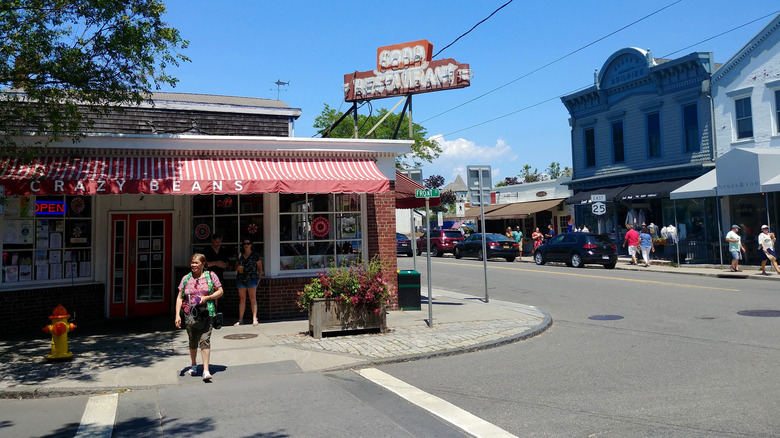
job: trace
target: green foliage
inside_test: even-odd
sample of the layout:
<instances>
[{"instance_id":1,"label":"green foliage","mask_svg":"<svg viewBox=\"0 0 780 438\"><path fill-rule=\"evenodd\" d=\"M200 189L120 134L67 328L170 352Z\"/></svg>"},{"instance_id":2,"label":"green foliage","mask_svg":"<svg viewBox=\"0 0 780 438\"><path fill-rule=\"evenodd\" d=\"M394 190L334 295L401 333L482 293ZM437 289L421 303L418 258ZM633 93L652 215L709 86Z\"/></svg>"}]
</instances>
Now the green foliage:
<instances>
[{"instance_id":1,"label":"green foliage","mask_svg":"<svg viewBox=\"0 0 780 438\"><path fill-rule=\"evenodd\" d=\"M528 163L523 166L523 172L517 176L522 177L524 183L536 182L544 180L544 176L537 171L539 170L535 168L531 173L531 167Z\"/></svg>"},{"instance_id":2,"label":"green foliage","mask_svg":"<svg viewBox=\"0 0 780 438\"><path fill-rule=\"evenodd\" d=\"M562 170L559 162L552 162L546 170L547 174L548 174L549 178L554 180L559 178L572 176L572 171L569 167L565 167Z\"/></svg>"},{"instance_id":3,"label":"green foliage","mask_svg":"<svg viewBox=\"0 0 780 438\"><path fill-rule=\"evenodd\" d=\"M305 286L303 291L299 292L297 302L302 309L308 310L314 299L323 298L345 301L353 307L363 307L376 312L380 311L383 306L390 306L396 294L395 289L387 281L385 277L385 267L377 255L367 264L363 263L344 268L332 267L322 273Z\"/></svg>"},{"instance_id":4,"label":"green foliage","mask_svg":"<svg viewBox=\"0 0 780 438\"><path fill-rule=\"evenodd\" d=\"M441 147L434 141L427 139L427 129L413 122L414 140L411 156L407 158L407 167L419 167L424 162L431 162L441 154ZM392 112L368 137L374 139L394 139L393 135L401 115ZM316 117L314 127L318 132L323 133L345 113L332 108L325 104L322 113ZM376 115L358 115L358 138L364 138L372 127L388 113L387 109L381 108ZM328 137L337 138L354 138L354 125L352 115L350 115L329 132ZM396 138L401 139L410 139L408 118L404 118ZM397 164L401 164L400 160Z\"/></svg>"},{"instance_id":5,"label":"green foliage","mask_svg":"<svg viewBox=\"0 0 780 438\"><path fill-rule=\"evenodd\" d=\"M441 175L431 175L431 176L423 180L425 187L432 189L437 189L441 188L444 184L445 180Z\"/></svg>"},{"instance_id":6,"label":"green foliage","mask_svg":"<svg viewBox=\"0 0 780 438\"><path fill-rule=\"evenodd\" d=\"M159 0L4 0L0 5L0 139L0 145L6 154L22 151L35 154L34 147L42 147L67 136L77 141L83 134L84 128L92 125L94 119L106 114L118 104L138 104L149 99L152 89L160 89L162 84L174 86L178 80L169 74L169 69L189 59L177 51L189 45L176 30L160 19L165 12L165 5ZM40 136L25 143L17 139L22 134Z\"/></svg>"}]
</instances>

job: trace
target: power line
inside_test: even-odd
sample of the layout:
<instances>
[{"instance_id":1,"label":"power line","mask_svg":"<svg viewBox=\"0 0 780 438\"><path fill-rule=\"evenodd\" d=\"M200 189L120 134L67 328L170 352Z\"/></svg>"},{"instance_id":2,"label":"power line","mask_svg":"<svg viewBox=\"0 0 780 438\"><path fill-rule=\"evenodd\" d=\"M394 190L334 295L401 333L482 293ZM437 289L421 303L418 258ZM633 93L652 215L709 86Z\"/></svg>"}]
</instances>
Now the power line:
<instances>
[{"instance_id":1,"label":"power line","mask_svg":"<svg viewBox=\"0 0 780 438\"><path fill-rule=\"evenodd\" d=\"M754 23L767 18L779 14L780 10L776 11L741 25L698 42L663 56L665 58L666 58L680 52L691 48L695 46L719 37Z\"/></svg>"},{"instance_id":2,"label":"power line","mask_svg":"<svg viewBox=\"0 0 780 438\"><path fill-rule=\"evenodd\" d=\"M514 83L530 75L546 68L566 58L626 29L682 1L683 0L677 0L641 18L614 31L560 57L521 76L465 102L419 122L424 123L461 107L473 102Z\"/></svg>"},{"instance_id":3,"label":"power line","mask_svg":"<svg viewBox=\"0 0 780 438\"><path fill-rule=\"evenodd\" d=\"M559 99L567 95L586 89L593 85L589 84L566 93L558 95L519 109L470 126L465 127L442 135L447 136L474 128L518 113L538 106L551 101ZM661 58L665 58L700 44L727 34L759 21L778 14L780 10L778 10L723 32L665 55ZM436 117L480 98L498 89L515 82L519 78L498 88L475 98L451 109L425 120L419 123L423 123ZM539 71L542 67L534 71Z\"/></svg>"},{"instance_id":4,"label":"power line","mask_svg":"<svg viewBox=\"0 0 780 438\"><path fill-rule=\"evenodd\" d=\"M454 44L460 39L468 34L481 24L486 21L494 15L500 10L510 4L514 0L510 0L495 10L487 17L476 24L470 29L466 32L459 36L453 41L440 50L435 54L434 54L432 58L436 58L439 54Z\"/></svg>"}]
</instances>

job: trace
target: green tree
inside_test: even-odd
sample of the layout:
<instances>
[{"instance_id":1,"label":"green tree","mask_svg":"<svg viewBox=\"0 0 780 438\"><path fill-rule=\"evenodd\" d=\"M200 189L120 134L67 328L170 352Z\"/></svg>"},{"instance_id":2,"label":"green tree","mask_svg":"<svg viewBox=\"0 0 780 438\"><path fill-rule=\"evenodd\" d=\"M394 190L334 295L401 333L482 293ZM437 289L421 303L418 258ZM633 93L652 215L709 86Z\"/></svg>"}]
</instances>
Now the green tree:
<instances>
[{"instance_id":1,"label":"green tree","mask_svg":"<svg viewBox=\"0 0 780 438\"><path fill-rule=\"evenodd\" d=\"M527 183L540 181L544 181L545 179L544 175L540 174L537 168L534 168L533 172L531 171L531 167L529 164L525 164L522 169L522 173L517 176L522 177L522 182Z\"/></svg>"},{"instance_id":2,"label":"green tree","mask_svg":"<svg viewBox=\"0 0 780 438\"><path fill-rule=\"evenodd\" d=\"M568 167L564 167L562 170L559 162L552 162L546 171L550 179L557 179L563 177L568 177L572 175L572 170Z\"/></svg>"},{"instance_id":3,"label":"green tree","mask_svg":"<svg viewBox=\"0 0 780 438\"><path fill-rule=\"evenodd\" d=\"M441 146L434 141L427 139L427 131L423 126L413 123L414 139L411 156L407 160L406 167L419 167L424 162L431 162L441 154ZM401 116L400 114L392 113L369 135L369 138L380 139L392 139L395 129ZM344 113L336 110L325 104L322 112L315 120L314 127L318 132L323 133L335 122L341 118ZM387 114L389 110L382 108L375 116L358 114L358 137L362 138L366 136L369 130ZM328 136L335 138L354 138L354 127L351 114L329 132ZM403 139L410 139L408 118L403 120L396 138ZM401 166L404 164L399 158L397 165Z\"/></svg>"},{"instance_id":4,"label":"green tree","mask_svg":"<svg viewBox=\"0 0 780 438\"><path fill-rule=\"evenodd\" d=\"M158 0L3 0L0 6L0 143L4 153L23 153L32 158L39 148L68 136L76 142L94 120L113 110L120 104L138 104L149 99L152 89L160 89L162 84L174 86L178 80L169 74L169 69L189 59L177 51L187 47L178 30L168 26L161 18L165 11L164 3ZM19 141L18 135L31 133L40 136L35 140Z\"/></svg>"}]
</instances>

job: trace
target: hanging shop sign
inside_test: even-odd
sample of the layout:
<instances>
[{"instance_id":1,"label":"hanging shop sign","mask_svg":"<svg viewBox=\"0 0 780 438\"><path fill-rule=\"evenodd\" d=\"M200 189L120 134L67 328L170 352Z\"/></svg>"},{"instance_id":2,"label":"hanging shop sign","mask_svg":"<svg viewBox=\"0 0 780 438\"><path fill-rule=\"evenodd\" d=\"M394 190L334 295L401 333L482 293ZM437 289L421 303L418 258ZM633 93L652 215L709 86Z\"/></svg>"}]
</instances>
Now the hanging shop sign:
<instances>
[{"instance_id":1,"label":"hanging shop sign","mask_svg":"<svg viewBox=\"0 0 780 438\"><path fill-rule=\"evenodd\" d=\"M388 97L469 87L472 74L468 64L462 64L450 58L433 61L432 56L433 45L425 39L377 48L377 70L351 73L345 75L343 88L346 102L365 101Z\"/></svg>"}]
</instances>

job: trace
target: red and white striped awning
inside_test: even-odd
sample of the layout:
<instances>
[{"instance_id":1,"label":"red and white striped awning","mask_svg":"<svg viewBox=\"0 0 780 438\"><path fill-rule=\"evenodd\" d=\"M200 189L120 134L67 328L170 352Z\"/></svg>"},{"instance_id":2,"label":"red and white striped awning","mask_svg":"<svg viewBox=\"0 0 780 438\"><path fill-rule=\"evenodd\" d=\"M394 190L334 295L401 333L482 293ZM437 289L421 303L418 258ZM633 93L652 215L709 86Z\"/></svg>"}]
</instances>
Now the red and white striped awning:
<instances>
[{"instance_id":1,"label":"red and white striped awning","mask_svg":"<svg viewBox=\"0 0 780 438\"><path fill-rule=\"evenodd\" d=\"M368 158L336 159L174 157L74 157L59 156L39 158L31 164L21 163L17 158L7 157L0 162L0 185L4 186L6 195L83 194L226 194L275 192L280 193L373 193L389 191L389 180L379 170L373 160Z\"/></svg>"}]
</instances>

